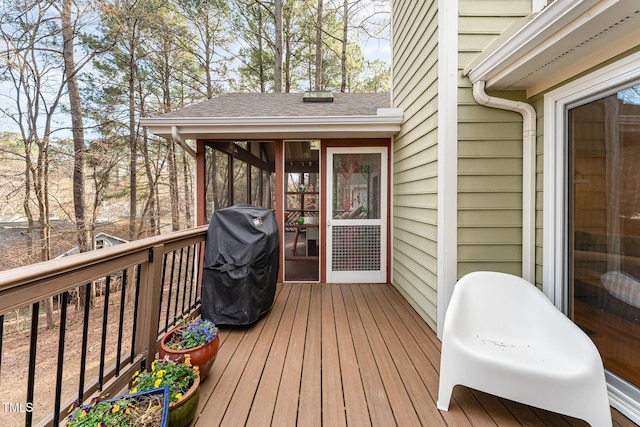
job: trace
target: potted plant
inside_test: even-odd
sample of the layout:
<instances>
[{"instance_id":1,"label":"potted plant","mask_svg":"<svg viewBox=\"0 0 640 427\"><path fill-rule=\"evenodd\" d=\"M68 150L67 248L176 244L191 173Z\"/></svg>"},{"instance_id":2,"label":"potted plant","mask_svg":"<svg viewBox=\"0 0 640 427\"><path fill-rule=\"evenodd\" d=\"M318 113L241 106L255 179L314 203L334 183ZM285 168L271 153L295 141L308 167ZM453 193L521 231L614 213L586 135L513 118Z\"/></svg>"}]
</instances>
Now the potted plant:
<instances>
[{"instance_id":1,"label":"potted plant","mask_svg":"<svg viewBox=\"0 0 640 427\"><path fill-rule=\"evenodd\" d=\"M120 396L109 399L95 397L89 404L80 406L79 402L74 404L70 410L72 411L65 421L65 427L143 427L166 427L168 419L169 395L169 389L166 385L162 387L146 390L124 396Z\"/></svg>"},{"instance_id":2,"label":"potted plant","mask_svg":"<svg viewBox=\"0 0 640 427\"><path fill-rule=\"evenodd\" d=\"M196 415L199 399L199 386L200 380L198 367L191 365L190 358L187 354L184 362L177 362L167 359L157 359L152 362L151 369L142 373L136 372L133 377L130 392L134 393L163 386L167 386L169 390L169 418L169 427L187 427Z\"/></svg>"},{"instance_id":3,"label":"potted plant","mask_svg":"<svg viewBox=\"0 0 640 427\"><path fill-rule=\"evenodd\" d=\"M180 362L185 360L186 354L190 355L192 364L199 367L201 381L204 380L209 372L217 355L219 344L218 329L213 322L199 318L189 323L185 326L180 326L168 332L160 341L159 357L163 358L167 357L171 360Z\"/></svg>"}]
</instances>

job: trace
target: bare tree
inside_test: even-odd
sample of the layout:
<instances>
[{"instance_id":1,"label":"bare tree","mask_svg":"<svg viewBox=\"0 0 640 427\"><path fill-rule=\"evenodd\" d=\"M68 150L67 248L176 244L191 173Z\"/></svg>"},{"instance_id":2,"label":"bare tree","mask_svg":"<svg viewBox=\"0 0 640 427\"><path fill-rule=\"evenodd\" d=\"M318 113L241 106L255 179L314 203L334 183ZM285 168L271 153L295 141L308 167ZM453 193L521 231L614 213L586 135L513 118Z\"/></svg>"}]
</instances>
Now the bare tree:
<instances>
[{"instance_id":1,"label":"bare tree","mask_svg":"<svg viewBox=\"0 0 640 427\"><path fill-rule=\"evenodd\" d=\"M282 78L283 74L282 70L283 62L283 0L274 0L275 39L274 44L274 92L278 93L282 92Z\"/></svg>"},{"instance_id":2,"label":"bare tree","mask_svg":"<svg viewBox=\"0 0 640 427\"><path fill-rule=\"evenodd\" d=\"M28 218L30 230L36 228L38 232L39 257L42 262L51 258L51 238L49 206L49 183L48 179L50 142L54 131L54 118L63 96L66 85L65 79L58 77L63 67L62 58L56 40L60 34L60 28L52 22L52 4L41 2L26 3L25 2L6 2L0 18L0 36L2 40L0 71L2 78L10 83L14 94L12 105L3 108L2 112L14 122L20 130L25 152L25 181L28 186L25 190L24 205L25 214ZM44 301L47 327L52 328L54 324L51 297ZM37 212L37 220L32 216L32 202Z\"/></svg>"},{"instance_id":3,"label":"bare tree","mask_svg":"<svg viewBox=\"0 0 640 427\"><path fill-rule=\"evenodd\" d=\"M314 90L319 91L323 90L323 62L322 64L323 49L323 0L318 0L317 7L316 37L316 48L315 71L315 85Z\"/></svg>"},{"instance_id":4,"label":"bare tree","mask_svg":"<svg viewBox=\"0 0 640 427\"><path fill-rule=\"evenodd\" d=\"M84 177L85 161L85 143L82 108L77 76L78 70L74 54L75 36L74 30L76 26L72 24L72 0L63 0L62 7L59 11L61 20L62 28L64 71L68 92L74 148L73 193L75 222L76 226L78 248L79 252L85 252L91 249L88 239L88 233L85 214L85 181Z\"/></svg>"},{"instance_id":5,"label":"bare tree","mask_svg":"<svg viewBox=\"0 0 640 427\"><path fill-rule=\"evenodd\" d=\"M345 92L347 84L347 56L348 34L349 29L348 25L349 21L349 0L344 0L343 3L342 30L341 57L341 81L340 92Z\"/></svg>"}]
</instances>

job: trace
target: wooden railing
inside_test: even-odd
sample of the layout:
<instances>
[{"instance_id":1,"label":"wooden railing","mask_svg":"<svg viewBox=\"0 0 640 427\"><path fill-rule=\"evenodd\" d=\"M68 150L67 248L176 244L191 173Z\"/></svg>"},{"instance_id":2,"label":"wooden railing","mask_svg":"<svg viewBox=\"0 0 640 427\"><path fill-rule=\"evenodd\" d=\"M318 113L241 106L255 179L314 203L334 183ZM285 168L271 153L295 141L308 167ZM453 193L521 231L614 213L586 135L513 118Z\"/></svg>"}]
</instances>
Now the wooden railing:
<instances>
[{"instance_id":1,"label":"wooden railing","mask_svg":"<svg viewBox=\"0 0 640 427\"><path fill-rule=\"evenodd\" d=\"M162 236L155 237L7 271L0 272L0 418L2 425L30 425L57 426L75 402L83 402L95 396L115 395L126 387L134 372L144 368L147 361L155 357L159 341L165 332L182 319L198 314L200 303L200 271L206 233L206 226Z\"/></svg>"}]
</instances>

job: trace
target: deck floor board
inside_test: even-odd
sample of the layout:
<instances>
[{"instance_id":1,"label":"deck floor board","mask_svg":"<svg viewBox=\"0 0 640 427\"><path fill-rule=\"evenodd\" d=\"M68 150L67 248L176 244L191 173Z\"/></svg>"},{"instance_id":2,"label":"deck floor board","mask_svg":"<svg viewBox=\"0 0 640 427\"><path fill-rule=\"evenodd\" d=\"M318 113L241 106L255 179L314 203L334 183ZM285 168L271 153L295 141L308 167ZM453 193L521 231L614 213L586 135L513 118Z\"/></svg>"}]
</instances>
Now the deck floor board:
<instances>
[{"instance_id":1,"label":"deck floor board","mask_svg":"<svg viewBox=\"0 0 640 427\"><path fill-rule=\"evenodd\" d=\"M438 411L436 407L441 342L392 285L278 284L275 302L269 313L250 327L221 327L219 353L208 377L202 382L199 412L193 426L204 427L225 425L242 426L399 426L586 426L584 422L459 386L454 389L449 412ZM614 427L630 427L636 425L613 409Z\"/></svg>"}]
</instances>

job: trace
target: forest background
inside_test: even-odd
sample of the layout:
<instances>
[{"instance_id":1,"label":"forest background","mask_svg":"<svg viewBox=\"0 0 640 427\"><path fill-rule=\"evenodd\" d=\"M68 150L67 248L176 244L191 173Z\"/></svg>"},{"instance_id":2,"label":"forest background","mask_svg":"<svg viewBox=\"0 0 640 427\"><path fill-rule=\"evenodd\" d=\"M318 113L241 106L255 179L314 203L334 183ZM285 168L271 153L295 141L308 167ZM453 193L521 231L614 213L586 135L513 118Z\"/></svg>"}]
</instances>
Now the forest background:
<instances>
[{"instance_id":1,"label":"forest background","mask_svg":"<svg viewBox=\"0 0 640 427\"><path fill-rule=\"evenodd\" d=\"M139 126L139 118L159 115L226 92L292 92L329 90L336 92L388 92L391 78L388 61L390 0L3 0L0 12L0 238L0 271L53 258L76 246L83 252L91 250L94 234L101 230L129 241L193 226L194 161L175 141L157 138ZM373 56L365 54L366 46L378 51Z\"/></svg>"}]
</instances>

